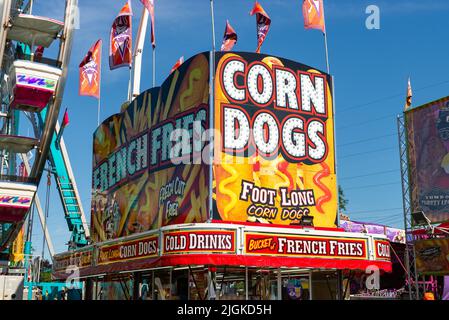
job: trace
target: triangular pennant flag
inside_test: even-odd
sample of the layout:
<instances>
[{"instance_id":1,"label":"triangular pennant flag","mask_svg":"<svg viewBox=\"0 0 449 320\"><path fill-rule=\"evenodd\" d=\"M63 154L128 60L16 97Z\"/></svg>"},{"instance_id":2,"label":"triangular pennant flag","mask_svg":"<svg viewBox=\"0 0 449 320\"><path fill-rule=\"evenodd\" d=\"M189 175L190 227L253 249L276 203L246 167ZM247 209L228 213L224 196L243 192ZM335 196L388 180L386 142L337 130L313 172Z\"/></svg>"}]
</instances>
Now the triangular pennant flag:
<instances>
[{"instance_id":1,"label":"triangular pennant flag","mask_svg":"<svg viewBox=\"0 0 449 320\"><path fill-rule=\"evenodd\" d=\"M154 4L154 0L140 0L141 2L145 7L148 11L150 15L151 21L151 40L153 48L157 47L156 46L155 37L155 15Z\"/></svg>"},{"instance_id":2,"label":"triangular pennant flag","mask_svg":"<svg viewBox=\"0 0 449 320\"><path fill-rule=\"evenodd\" d=\"M256 14L257 32L258 42L258 46L256 50L256 53L260 53L260 49L264 41L269 30L271 24L271 20L270 18L261 5L256 1L254 6L251 12L250 11L250 15L252 15Z\"/></svg>"},{"instance_id":3,"label":"triangular pennant flag","mask_svg":"<svg viewBox=\"0 0 449 320\"><path fill-rule=\"evenodd\" d=\"M407 91L406 98L405 108L404 106L404 111L406 111L411 107L412 103L412 94L413 96L411 84L410 77L408 79Z\"/></svg>"},{"instance_id":4,"label":"triangular pennant flag","mask_svg":"<svg viewBox=\"0 0 449 320\"><path fill-rule=\"evenodd\" d=\"M66 109L64 114L62 123L61 127L64 128L69 124L68 110Z\"/></svg>"},{"instance_id":5,"label":"triangular pennant flag","mask_svg":"<svg viewBox=\"0 0 449 320\"><path fill-rule=\"evenodd\" d=\"M110 36L109 63L111 71L112 70L122 67L130 67L132 63L132 14L133 16L130 0L125 4L116 18L112 26Z\"/></svg>"},{"instance_id":6,"label":"triangular pennant flag","mask_svg":"<svg viewBox=\"0 0 449 320\"><path fill-rule=\"evenodd\" d=\"M221 48L221 51L231 51L234 46L237 42L238 37L235 31L227 20L225 31Z\"/></svg>"},{"instance_id":7,"label":"triangular pennant flag","mask_svg":"<svg viewBox=\"0 0 449 320\"><path fill-rule=\"evenodd\" d=\"M170 74L177 70L184 62L184 56L182 56L176 63L172 68L170 72Z\"/></svg>"},{"instance_id":8,"label":"triangular pennant flag","mask_svg":"<svg viewBox=\"0 0 449 320\"><path fill-rule=\"evenodd\" d=\"M326 33L325 21L323 0L303 0L303 7L304 25L306 29L318 29L325 33Z\"/></svg>"},{"instance_id":9,"label":"triangular pennant flag","mask_svg":"<svg viewBox=\"0 0 449 320\"><path fill-rule=\"evenodd\" d=\"M101 71L101 62L102 40L100 39L92 46L79 66L79 80L80 86L79 91L79 95L84 96L90 96L98 98L100 97Z\"/></svg>"}]
</instances>

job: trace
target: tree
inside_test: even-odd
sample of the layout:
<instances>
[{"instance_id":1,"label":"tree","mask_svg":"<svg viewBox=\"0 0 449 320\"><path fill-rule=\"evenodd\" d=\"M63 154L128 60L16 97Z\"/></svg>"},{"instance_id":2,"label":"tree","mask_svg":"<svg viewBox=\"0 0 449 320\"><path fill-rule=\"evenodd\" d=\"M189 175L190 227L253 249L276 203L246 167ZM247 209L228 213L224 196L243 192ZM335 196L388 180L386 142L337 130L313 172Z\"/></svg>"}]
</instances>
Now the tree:
<instances>
[{"instance_id":1,"label":"tree","mask_svg":"<svg viewBox=\"0 0 449 320\"><path fill-rule=\"evenodd\" d=\"M52 266L52 265L50 261L46 259L45 258L42 262L41 260L40 275L40 282L51 282L52 280L51 274Z\"/></svg>"},{"instance_id":2,"label":"tree","mask_svg":"<svg viewBox=\"0 0 449 320\"><path fill-rule=\"evenodd\" d=\"M338 197L339 203L338 201L339 208L339 212L342 213L346 212L348 203L349 203L349 199L348 201L341 186L339 184L338 189Z\"/></svg>"}]
</instances>

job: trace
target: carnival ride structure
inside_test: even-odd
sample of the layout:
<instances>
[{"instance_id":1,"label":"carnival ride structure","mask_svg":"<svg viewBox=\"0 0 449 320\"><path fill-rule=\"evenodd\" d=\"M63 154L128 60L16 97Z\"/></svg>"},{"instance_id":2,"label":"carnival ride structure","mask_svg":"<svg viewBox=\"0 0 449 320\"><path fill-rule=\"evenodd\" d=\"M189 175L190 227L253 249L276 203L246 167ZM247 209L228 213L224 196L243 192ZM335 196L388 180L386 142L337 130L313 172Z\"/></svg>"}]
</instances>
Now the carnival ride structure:
<instances>
[{"instance_id":1,"label":"carnival ride structure","mask_svg":"<svg viewBox=\"0 0 449 320\"><path fill-rule=\"evenodd\" d=\"M50 255L55 255L37 192L40 181L48 161L55 179L71 238L68 244L70 249L82 247L88 244L89 232L64 140L59 135L59 125L57 121L62 101L70 57L78 4L78 0L66 0L65 7L64 21L32 15L33 1L5 0L0 8L0 53L1 93L0 128L0 252L7 257L11 250L12 244L19 234L21 230L25 230L25 269L29 266L32 217L30 208L34 204L40 217ZM44 57L44 49L51 47L56 42L60 42L56 59ZM19 127L22 117L30 121L33 136L23 134L24 129Z\"/></svg>"}]
</instances>

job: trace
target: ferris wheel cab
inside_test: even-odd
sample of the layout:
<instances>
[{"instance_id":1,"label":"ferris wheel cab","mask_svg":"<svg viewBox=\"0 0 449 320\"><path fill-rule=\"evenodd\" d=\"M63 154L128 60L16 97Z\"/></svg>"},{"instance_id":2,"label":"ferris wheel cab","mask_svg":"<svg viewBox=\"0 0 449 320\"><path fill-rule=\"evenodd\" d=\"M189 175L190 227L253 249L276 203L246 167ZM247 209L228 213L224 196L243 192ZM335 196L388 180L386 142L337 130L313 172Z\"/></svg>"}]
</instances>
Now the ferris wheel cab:
<instances>
[{"instance_id":1,"label":"ferris wheel cab","mask_svg":"<svg viewBox=\"0 0 449 320\"><path fill-rule=\"evenodd\" d=\"M37 186L32 184L23 183L19 183L0 181L0 221L3 222L16 223L22 221L30 208L32 202L35 194L37 190Z\"/></svg>"},{"instance_id":2,"label":"ferris wheel cab","mask_svg":"<svg viewBox=\"0 0 449 320\"><path fill-rule=\"evenodd\" d=\"M10 101L10 108L26 111L39 112L46 107L55 93L58 82L60 80L62 73L60 62L42 57L43 49L50 47L54 40L58 39L64 27L64 23L50 18L30 15L26 14L19 14L14 20L8 34L8 39L28 45L30 49L31 53L27 54L20 50L16 52L15 60L11 65L8 72ZM42 48L42 51L38 53L34 51L35 47Z\"/></svg>"},{"instance_id":3,"label":"ferris wheel cab","mask_svg":"<svg viewBox=\"0 0 449 320\"><path fill-rule=\"evenodd\" d=\"M37 62L22 60L16 60L11 66L9 74L10 84L10 91L11 98L9 107L25 111L39 112L48 105L56 90L57 85L62 73L61 69Z\"/></svg>"}]
</instances>

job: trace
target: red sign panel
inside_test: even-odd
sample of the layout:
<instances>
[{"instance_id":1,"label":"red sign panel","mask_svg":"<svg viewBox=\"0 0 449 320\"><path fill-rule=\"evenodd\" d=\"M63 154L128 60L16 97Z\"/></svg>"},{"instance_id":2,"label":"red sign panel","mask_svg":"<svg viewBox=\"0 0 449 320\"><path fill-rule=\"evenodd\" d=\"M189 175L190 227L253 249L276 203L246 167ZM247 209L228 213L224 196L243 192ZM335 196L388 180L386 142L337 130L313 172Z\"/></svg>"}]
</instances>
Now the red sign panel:
<instances>
[{"instance_id":1,"label":"red sign panel","mask_svg":"<svg viewBox=\"0 0 449 320\"><path fill-rule=\"evenodd\" d=\"M198 231L193 231L171 232L164 233L163 240L163 254L194 253L206 253L210 252L225 253L236 253L236 232L223 230L218 231L214 230L204 230Z\"/></svg>"},{"instance_id":2,"label":"red sign panel","mask_svg":"<svg viewBox=\"0 0 449 320\"><path fill-rule=\"evenodd\" d=\"M99 249L98 258L98 263L99 265L111 263L116 262L120 262L133 260L138 259L156 257L158 254L159 238L156 234L151 236L108 246L105 246Z\"/></svg>"},{"instance_id":3,"label":"red sign panel","mask_svg":"<svg viewBox=\"0 0 449 320\"><path fill-rule=\"evenodd\" d=\"M375 256L376 260L380 260L391 261L391 259L390 242L386 240L374 240L375 252Z\"/></svg>"},{"instance_id":4,"label":"red sign panel","mask_svg":"<svg viewBox=\"0 0 449 320\"><path fill-rule=\"evenodd\" d=\"M54 265L54 269L58 271L65 270L69 268L74 268L72 267L81 268L92 266L93 249L89 249L84 251L74 252L69 255L60 256L55 258Z\"/></svg>"},{"instance_id":5,"label":"red sign panel","mask_svg":"<svg viewBox=\"0 0 449 320\"><path fill-rule=\"evenodd\" d=\"M334 258L367 259L367 248L368 246L367 239L359 239L339 237L324 237L296 235L289 235L262 233L245 233L245 254L250 255L262 255L287 256L301 258L307 257L310 258Z\"/></svg>"}]
</instances>

